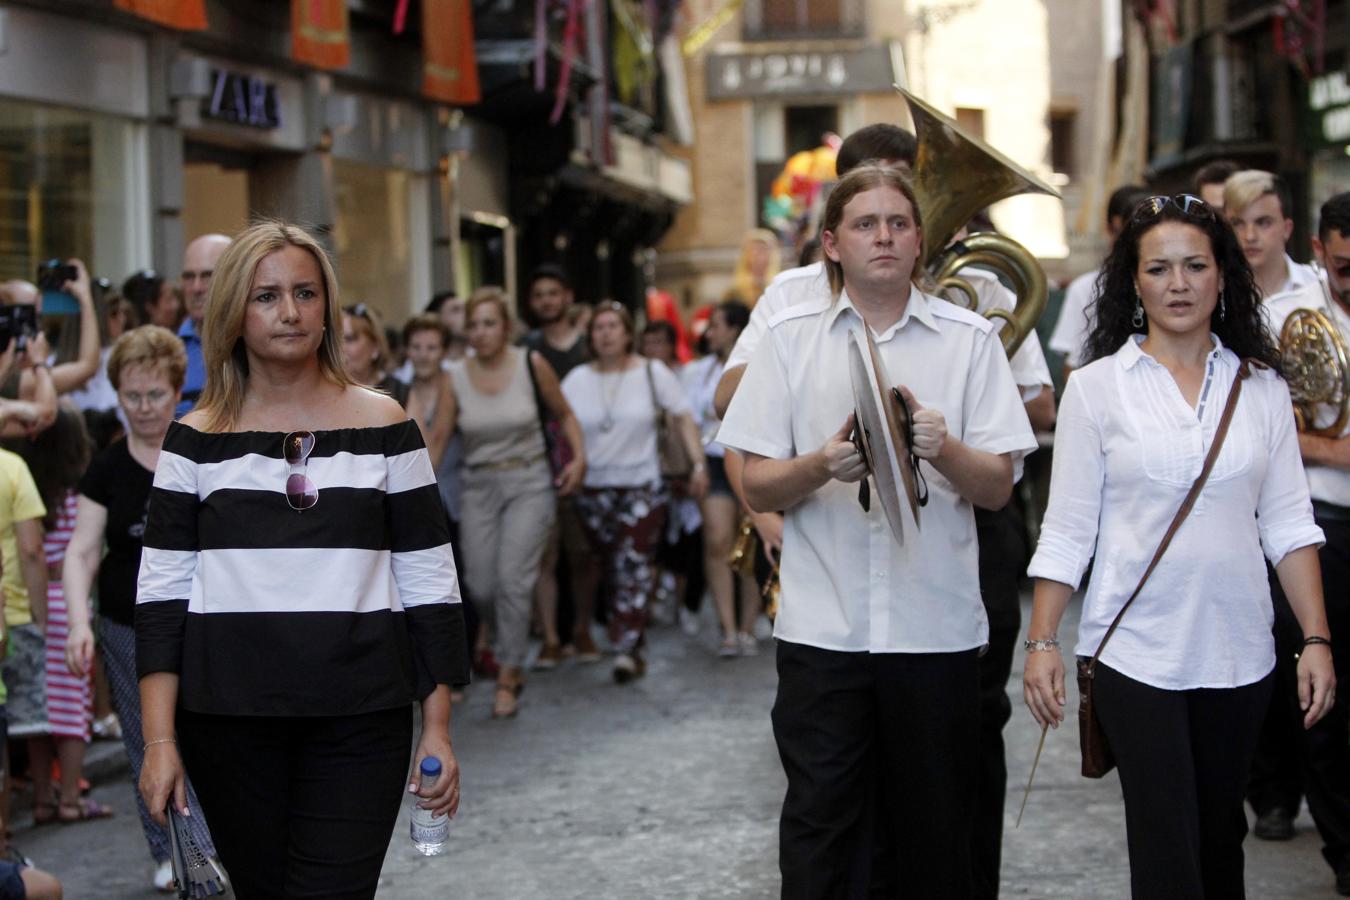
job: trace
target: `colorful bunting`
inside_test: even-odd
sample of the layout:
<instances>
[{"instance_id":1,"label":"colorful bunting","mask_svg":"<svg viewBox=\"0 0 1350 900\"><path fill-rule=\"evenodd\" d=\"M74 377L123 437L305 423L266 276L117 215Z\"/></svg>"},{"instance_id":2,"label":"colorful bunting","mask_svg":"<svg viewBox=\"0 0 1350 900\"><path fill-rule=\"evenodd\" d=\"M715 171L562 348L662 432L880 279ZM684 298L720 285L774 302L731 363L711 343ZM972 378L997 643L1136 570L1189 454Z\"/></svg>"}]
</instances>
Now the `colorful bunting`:
<instances>
[{"instance_id":1,"label":"colorful bunting","mask_svg":"<svg viewBox=\"0 0 1350 900\"><path fill-rule=\"evenodd\" d=\"M114 0L115 8L170 28L197 31L208 28L204 0Z\"/></svg>"},{"instance_id":2,"label":"colorful bunting","mask_svg":"<svg viewBox=\"0 0 1350 900\"><path fill-rule=\"evenodd\" d=\"M350 57L350 32L346 0L292 0L292 59L322 69L341 69L348 65Z\"/></svg>"},{"instance_id":3,"label":"colorful bunting","mask_svg":"<svg viewBox=\"0 0 1350 900\"><path fill-rule=\"evenodd\" d=\"M481 95L474 41L472 8L470 0L422 0L424 72L422 93L432 99L461 106L480 103Z\"/></svg>"}]
</instances>

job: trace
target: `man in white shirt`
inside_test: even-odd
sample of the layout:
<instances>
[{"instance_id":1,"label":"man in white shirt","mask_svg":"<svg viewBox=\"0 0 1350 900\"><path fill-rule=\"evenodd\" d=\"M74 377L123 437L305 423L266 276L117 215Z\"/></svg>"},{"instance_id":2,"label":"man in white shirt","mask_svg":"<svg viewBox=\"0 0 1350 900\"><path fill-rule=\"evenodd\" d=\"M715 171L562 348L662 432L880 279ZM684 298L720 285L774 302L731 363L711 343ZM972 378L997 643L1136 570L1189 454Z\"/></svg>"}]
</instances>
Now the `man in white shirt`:
<instances>
[{"instance_id":1,"label":"man in white shirt","mask_svg":"<svg viewBox=\"0 0 1350 900\"><path fill-rule=\"evenodd\" d=\"M1336 873L1338 892L1350 895L1350 708L1340 703L1310 729L1304 730L1299 721L1293 669L1303 636L1276 579L1271 582L1276 612L1277 686L1263 743L1274 746L1265 764L1254 768L1248 798L1268 833L1278 815L1288 821L1275 835L1292 834L1292 818L1297 814L1300 782L1325 847L1322 853ZM1350 683L1350 429L1347 425L1336 437L1301 433L1299 439L1316 521L1326 537L1319 551L1324 593L1338 683ZM1319 310L1330 320L1344 342L1350 333L1350 193L1339 194L1326 201L1321 210L1318 235L1313 241L1314 253L1326 272L1326 283L1320 279L1266 302L1277 336L1288 316L1297 309ZM1325 427L1335 422L1335 410L1322 406L1313 425ZM1284 743L1295 750L1282 760L1283 772L1273 761Z\"/></svg>"},{"instance_id":2,"label":"man in white shirt","mask_svg":"<svg viewBox=\"0 0 1350 900\"><path fill-rule=\"evenodd\" d=\"M753 508L787 510L779 614L777 620L779 687L773 713L775 734L788 781L779 837L784 897L833 897L852 877L859 848L874 838L863 832L868 797L882 797L893 833L876 836L876 858L888 861L914 896L968 898L979 723L978 654L988 635L979 589L973 505L998 508L1007 502L1022 457L1036 445L993 323L919 290L911 282L923 235L910 183L896 170L864 165L845 175L830 196L821 228L826 268L836 299L799 304L772 318L728 412L718 440L745 453L744 488ZM905 510L905 543L897 544L877 503L866 513L858 504L856 484L867 472L849 437L854 425L847 350L849 332L860 334L870 328L887 369L913 410L913 453L921 462L930 493L919 530ZM874 752L887 764L874 771L866 763ZM888 451L877 464L896 465Z\"/></svg>"},{"instance_id":3,"label":"man in white shirt","mask_svg":"<svg viewBox=\"0 0 1350 900\"><path fill-rule=\"evenodd\" d=\"M1291 197L1283 181L1272 173L1259 170L1245 170L1230 177L1224 187L1224 213L1236 234L1266 305L1315 283L1318 277L1311 266L1295 262L1287 253L1286 246L1294 228Z\"/></svg>"},{"instance_id":4,"label":"man in white shirt","mask_svg":"<svg viewBox=\"0 0 1350 900\"><path fill-rule=\"evenodd\" d=\"M1101 271L1099 267L1074 278L1066 289L1056 324L1048 343L1049 348L1062 354L1065 380L1072 370L1084 365L1087 339L1092 329L1092 316L1096 300L1096 283ZM1125 185L1115 190L1107 202L1106 230L1109 240L1112 245L1126 220L1150 193L1144 185Z\"/></svg>"}]
</instances>

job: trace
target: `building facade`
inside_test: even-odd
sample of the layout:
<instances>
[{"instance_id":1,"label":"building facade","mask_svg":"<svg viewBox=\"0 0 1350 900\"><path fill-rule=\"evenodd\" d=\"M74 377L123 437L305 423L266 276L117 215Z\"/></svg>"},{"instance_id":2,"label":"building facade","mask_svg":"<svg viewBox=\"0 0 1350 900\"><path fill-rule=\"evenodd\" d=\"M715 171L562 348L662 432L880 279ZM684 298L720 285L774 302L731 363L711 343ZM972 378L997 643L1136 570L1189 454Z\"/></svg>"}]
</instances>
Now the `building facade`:
<instances>
[{"instance_id":1,"label":"building facade","mask_svg":"<svg viewBox=\"0 0 1350 900\"><path fill-rule=\"evenodd\" d=\"M1065 198L1019 197L997 204L991 211L995 224L1036 253L1053 279L1090 267L1097 247L1092 241L1070 242L1066 235L1080 208L1093 200L1082 186L1097 174L1094 107L1106 63L1099 2L1085 7L1079 0L840 0L822 4L782 0L746 0L739 13L690 59L689 91L699 134L691 154L696 200L682 211L661 246L659 281L691 308L719 300L726 291L744 233L765 224L765 201L774 179L793 154L816 147L825 131L844 135L865 124L885 121L909 127L908 108L892 86L901 84L957 120L966 131L984 139L1028 171L1059 187ZM722 3L696 2L690 5L710 16ZM784 266L796 264L785 246ZM959 173L953 173L953 189L959 189Z\"/></svg>"},{"instance_id":2,"label":"building facade","mask_svg":"<svg viewBox=\"0 0 1350 900\"><path fill-rule=\"evenodd\" d=\"M365 0L296 4L263 0L192 0L148 5L196 12L196 25L155 21L135 12L137 0L47 0L0 3L0 278L32 278L38 260L78 256L115 283L146 267L177 277L184 244L198 233L235 231L259 216L283 218L315 230L332 251L345 303L365 302L396 323L421 308L435 291L499 284L515 295L523 268L559 254L571 237L545 215L569 184L583 197L605 196L579 253L591 252L584 276L599 284L616 281L594 251L611 231L635 238L619 255L630 270L662 232L689 191L682 163L662 152L653 126L638 138L610 120L611 78L562 71L555 41L540 61L503 46L503 21L525 24L505 42L535 46L533 3L497 4L479 16L476 73L482 76L482 94L457 104L428 96L431 36L420 21L396 22L395 4ZM320 42L332 39L342 46L341 58L315 64L297 51L300 16L331 15L342 27L312 29ZM532 68L543 68L547 90L537 90ZM606 51L591 71L606 72ZM597 36L609 22L592 23Z\"/></svg>"}]
</instances>

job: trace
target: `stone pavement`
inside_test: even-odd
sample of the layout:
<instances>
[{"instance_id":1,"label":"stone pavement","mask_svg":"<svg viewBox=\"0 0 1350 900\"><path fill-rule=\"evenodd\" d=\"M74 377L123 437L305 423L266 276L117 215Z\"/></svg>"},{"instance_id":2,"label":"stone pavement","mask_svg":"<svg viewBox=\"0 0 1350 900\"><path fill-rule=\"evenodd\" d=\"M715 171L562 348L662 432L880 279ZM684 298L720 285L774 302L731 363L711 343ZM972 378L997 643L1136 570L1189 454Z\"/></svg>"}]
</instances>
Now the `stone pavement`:
<instances>
[{"instance_id":1,"label":"stone pavement","mask_svg":"<svg viewBox=\"0 0 1350 900\"><path fill-rule=\"evenodd\" d=\"M605 662L531 674L518 719L490 721L491 686L477 685L455 713L454 736L464 776L464 802L452 827L451 852L430 860L415 853L406 836L406 812L388 852L378 898L761 898L777 896L776 823L784 783L767 721L775 684L772 654L726 661L715 657L710 629L691 639L671 627L653 630L650 674L635 686L615 687ZM1011 828L1039 733L1020 701L1020 671L1013 681L1014 717L1008 728L1010 781L1002 895L1017 898L1128 898L1123 816L1115 775L1094 783L1078 776L1074 722L1050 734L1022 828ZM20 819L14 840L20 848L64 880L69 898L149 898L150 862L135 815L130 785L111 745L99 745L101 782L93 796L119 810L112 820L65 827L28 828ZM1333 898L1331 873L1318 854L1320 843L1305 812L1295 840L1284 845L1247 840L1249 898Z\"/></svg>"}]
</instances>

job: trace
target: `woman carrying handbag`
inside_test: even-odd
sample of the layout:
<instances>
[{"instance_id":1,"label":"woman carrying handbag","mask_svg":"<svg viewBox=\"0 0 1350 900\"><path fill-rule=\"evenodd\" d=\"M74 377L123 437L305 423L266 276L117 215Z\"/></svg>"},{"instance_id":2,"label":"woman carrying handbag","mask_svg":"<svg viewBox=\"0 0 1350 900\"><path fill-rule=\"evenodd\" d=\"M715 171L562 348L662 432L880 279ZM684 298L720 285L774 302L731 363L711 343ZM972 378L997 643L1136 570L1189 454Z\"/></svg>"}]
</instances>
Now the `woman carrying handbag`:
<instances>
[{"instance_id":1,"label":"woman carrying handbag","mask_svg":"<svg viewBox=\"0 0 1350 900\"><path fill-rule=\"evenodd\" d=\"M1316 549L1324 537L1313 521L1287 386L1278 374L1278 353L1262 319L1257 287L1231 229L1200 198L1150 197L1130 217L1101 272L1096 323L1089 341L1090 364L1072 374L1059 413L1049 507L1029 573L1037 579L1024 674L1025 700L1038 724L1058 725L1065 715L1065 668L1056 634L1065 606L1095 552L1094 572L1084 600L1076 654L1092 663L1092 705L1083 735L1104 737L1106 748L1084 744L1084 774L1100 774L1107 747L1119 770L1125 806L1133 898L1243 897L1244 787L1273 680L1272 606L1262 551L1288 594L1306 638L1298 675L1306 726L1318 720L1333 703L1335 685Z\"/></svg>"}]
</instances>

